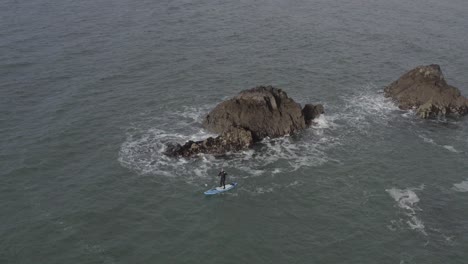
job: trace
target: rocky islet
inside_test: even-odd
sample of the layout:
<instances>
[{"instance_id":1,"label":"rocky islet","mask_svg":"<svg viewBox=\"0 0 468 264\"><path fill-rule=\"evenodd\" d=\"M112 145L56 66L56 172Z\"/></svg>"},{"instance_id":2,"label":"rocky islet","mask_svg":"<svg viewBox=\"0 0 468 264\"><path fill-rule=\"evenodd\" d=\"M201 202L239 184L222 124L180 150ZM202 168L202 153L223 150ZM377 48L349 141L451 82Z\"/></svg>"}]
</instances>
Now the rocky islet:
<instances>
[{"instance_id":1,"label":"rocky islet","mask_svg":"<svg viewBox=\"0 0 468 264\"><path fill-rule=\"evenodd\" d=\"M399 108L405 110L414 109L421 118L429 118L439 116L455 115L460 116L464 115L468 113L468 100L461 94L459 89L447 83L439 65L433 64L431 65L419 66L407 72L384 89L385 96L392 98Z\"/></svg>"},{"instance_id":2,"label":"rocky islet","mask_svg":"<svg viewBox=\"0 0 468 264\"><path fill-rule=\"evenodd\" d=\"M166 155L175 156L190 157L202 153L221 155L231 151L237 151L251 147L254 143L266 138L275 138L296 133L312 124L312 120L324 112L322 105L314 105L308 104L303 108L282 90L271 86L261 86L242 91L236 96L220 103L206 116L203 122L203 126L209 131L220 135L214 138L210 137L201 141L189 141L182 145L178 144L169 144L166 150Z\"/></svg>"}]
</instances>

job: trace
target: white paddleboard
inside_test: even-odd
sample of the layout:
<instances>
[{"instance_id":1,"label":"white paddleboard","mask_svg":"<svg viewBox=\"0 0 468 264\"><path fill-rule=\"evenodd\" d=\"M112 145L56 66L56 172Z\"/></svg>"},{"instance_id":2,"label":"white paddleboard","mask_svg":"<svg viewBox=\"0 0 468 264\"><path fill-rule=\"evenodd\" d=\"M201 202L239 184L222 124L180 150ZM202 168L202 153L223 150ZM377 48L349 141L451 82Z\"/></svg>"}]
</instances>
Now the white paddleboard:
<instances>
[{"instance_id":1,"label":"white paddleboard","mask_svg":"<svg viewBox=\"0 0 468 264\"><path fill-rule=\"evenodd\" d=\"M225 188L221 187L217 187L206 191L203 193L206 195L213 195L217 194L231 190L237 186L237 183L235 182L228 184L225 185Z\"/></svg>"}]
</instances>

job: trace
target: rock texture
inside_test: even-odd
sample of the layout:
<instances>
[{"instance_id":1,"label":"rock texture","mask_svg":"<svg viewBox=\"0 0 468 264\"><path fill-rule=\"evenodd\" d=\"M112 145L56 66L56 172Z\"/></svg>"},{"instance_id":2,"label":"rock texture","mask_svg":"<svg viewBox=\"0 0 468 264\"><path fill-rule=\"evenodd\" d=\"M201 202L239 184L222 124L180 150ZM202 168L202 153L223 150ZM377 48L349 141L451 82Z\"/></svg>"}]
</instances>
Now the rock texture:
<instances>
[{"instance_id":1,"label":"rock texture","mask_svg":"<svg viewBox=\"0 0 468 264\"><path fill-rule=\"evenodd\" d=\"M237 151L251 147L253 143L261 140L267 137L273 138L295 133L304 128L312 124L312 119L316 118L324 112L322 105L306 105L304 109L283 91L271 86L260 86L255 88L242 91L236 96L217 105L205 118L203 125L207 130L219 134L215 139L211 137L205 140L196 142L190 141L182 145L178 144L168 146L166 150L166 155L189 157L202 153L207 153L217 155L221 155L231 151Z\"/></svg>"},{"instance_id":2,"label":"rock texture","mask_svg":"<svg viewBox=\"0 0 468 264\"><path fill-rule=\"evenodd\" d=\"M219 104L208 114L203 123L204 127L210 131L217 133L221 133L232 127L242 128L251 132L254 140L258 141L266 137L274 138L294 133L306 127L306 121L303 116L301 106L292 99L282 90L269 86L261 86L255 88L243 91L237 96Z\"/></svg>"},{"instance_id":3,"label":"rock texture","mask_svg":"<svg viewBox=\"0 0 468 264\"><path fill-rule=\"evenodd\" d=\"M401 109L415 109L420 117L427 118L443 115L443 116L451 114L458 115L465 115L468 111L468 100L460 94L460 90L447 84L439 65L434 64L426 66L419 66L404 74L399 79L392 83L384 89L385 96L393 98Z\"/></svg>"}]
</instances>

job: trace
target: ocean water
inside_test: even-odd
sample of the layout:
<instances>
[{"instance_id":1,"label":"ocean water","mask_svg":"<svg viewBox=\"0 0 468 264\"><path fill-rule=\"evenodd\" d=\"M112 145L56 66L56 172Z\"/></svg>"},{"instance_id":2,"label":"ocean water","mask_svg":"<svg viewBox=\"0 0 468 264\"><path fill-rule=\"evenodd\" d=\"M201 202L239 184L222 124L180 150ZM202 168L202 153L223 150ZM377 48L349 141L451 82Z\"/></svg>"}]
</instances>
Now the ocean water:
<instances>
[{"instance_id":1,"label":"ocean water","mask_svg":"<svg viewBox=\"0 0 468 264\"><path fill-rule=\"evenodd\" d=\"M0 7L0 263L411 263L468 263L468 118L421 120L411 112L400 110L382 95L383 87L417 65L439 63L449 83L468 95L468 18L468 2L461 0L284 1L280 0L222 1L191 0L159 1L98 0L64 1L39 0L25 1L2 0ZM326 114L317 121L317 125L296 135L263 141L250 150L218 158L207 155L188 160L168 158L161 154L166 143L206 138L210 134L200 126L204 115L218 103L245 89L269 84L282 88L299 103L324 103ZM228 180L240 183L236 190L214 197L205 197L202 192L216 185L220 166L228 172Z\"/></svg>"}]
</instances>

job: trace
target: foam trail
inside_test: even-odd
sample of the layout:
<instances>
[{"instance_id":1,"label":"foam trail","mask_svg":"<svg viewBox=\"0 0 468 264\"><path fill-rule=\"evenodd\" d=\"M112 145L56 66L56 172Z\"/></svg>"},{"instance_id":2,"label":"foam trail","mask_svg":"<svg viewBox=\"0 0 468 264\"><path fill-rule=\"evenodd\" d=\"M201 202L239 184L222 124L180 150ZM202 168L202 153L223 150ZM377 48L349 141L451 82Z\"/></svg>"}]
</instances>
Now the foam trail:
<instances>
[{"instance_id":1,"label":"foam trail","mask_svg":"<svg viewBox=\"0 0 468 264\"><path fill-rule=\"evenodd\" d=\"M460 192L468 192L468 180L464 181L463 181L459 183L453 184L453 187L452 187L455 191Z\"/></svg>"},{"instance_id":2,"label":"foam trail","mask_svg":"<svg viewBox=\"0 0 468 264\"><path fill-rule=\"evenodd\" d=\"M457 153L459 152L452 146L450 145L443 145L444 148L452 152Z\"/></svg>"},{"instance_id":3,"label":"foam trail","mask_svg":"<svg viewBox=\"0 0 468 264\"><path fill-rule=\"evenodd\" d=\"M432 139L423 135L418 135L418 137L420 137L425 142L436 146L441 147L451 152L458 153L460 152L452 146L450 145L441 145L437 143Z\"/></svg>"},{"instance_id":4,"label":"foam trail","mask_svg":"<svg viewBox=\"0 0 468 264\"><path fill-rule=\"evenodd\" d=\"M417 230L423 234L427 235L423 221L417 216L417 211L423 211L417 205L420 200L414 191L419 190L423 190L425 185L421 185L419 188L415 188L399 189L395 188L387 189L386 190L395 201L396 201L399 208L404 209L405 213L404 213L408 218L406 222L409 227L414 230Z\"/></svg>"},{"instance_id":5,"label":"foam trail","mask_svg":"<svg viewBox=\"0 0 468 264\"><path fill-rule=\"evenodd\" d=\"M426 137L422 135L418 135L419 138L420 136L421 140L422 138L424 142L432 144L437 145L434 141L433 139Z\"/></svg>"},{"instance_id":6,"label":"foam trail","mask_svg":"<svg viewBox=\"0 0 468 264\"><path fill-rule=\"evenodd\" d=\"M406 189L402 190L401 189L391 188L393 189L388 189L386 190L398 204L399 207L410 211L414 213L414 205L420 201L418 197L415 192L410 189Z\"/></svg>"},{"instance_id":7,"label":"foam trail","mask_svg":"<svg viewBox=\"0 0 468 264\"><path fill-rule=\"evenodd\" d=\"M297 180L295 181L294 181L287 185L286 187L291 187L299 185L301 182Z\"/></svg>"}]
</instances>

